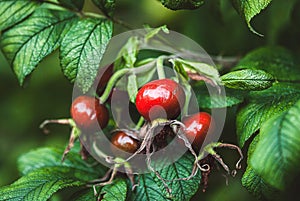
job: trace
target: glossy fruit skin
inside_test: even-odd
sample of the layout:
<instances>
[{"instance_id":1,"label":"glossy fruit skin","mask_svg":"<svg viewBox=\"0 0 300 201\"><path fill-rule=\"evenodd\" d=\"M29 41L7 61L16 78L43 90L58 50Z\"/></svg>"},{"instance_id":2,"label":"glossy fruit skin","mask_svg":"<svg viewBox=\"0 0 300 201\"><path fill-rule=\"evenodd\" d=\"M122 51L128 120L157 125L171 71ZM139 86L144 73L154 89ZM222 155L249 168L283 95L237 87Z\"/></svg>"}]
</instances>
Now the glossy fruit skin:
<instances>
[{"instance_id":1,"label":"glossy fruit skin","mask_svg":"<svg viewBox=\"0 0 300 201\"><path fill-rule=\"evenodd\" d=\"M116 149L116 147L121 150L125 152L132 153L134 153L138 148L138 141L134 139L128 135L124 132L123 131L119 131L115 133L114 134L111 139L111 148L115 155L118 156L122 156L121 152L118 152L120 151Z\"/></svg>"},{"instance_id":2,"label":"glossy fruit skin","mask_svg":"<svg viewBox=\"0 0 300 201\"><path fill-rule=\"evenodd\" d=\"M195 114L188 116L183 119L182 123L186 126L185 131L186 136L188 139L192 144L195 149L199 150L201 147L206 137L210 127L213 129L214 122L210 114L209 114L205 112L200 112Z\"/></svg>"},{"instance_id":3,"label":"glossy fruit skin","mask_svg":"<svg viewBox=\"0 0 300 201\"><path fill-rule=\"evenodd\" d=\"M175 119L180 113L182 107L183 107L185 100L185 95L184 91L180 85L174 81L170 79L162 79L158 80L155 80L148 83L143 86L138 92L136 98L136 106L139 113L148 121L155 120L153 119L160 118Z\"/></svg>"},{"instance_id":4,"label":"glossy fruit skin","mask_svg":"<svg viewBox=\"0 0 300 201\"><path fill-rule=\"evenodd\" d=\"M71 111L71 116L75 122L77 126L81 129L88 130L96 130L100 128L105 128L108 123L109 118L109 114L107 108L103 105L99 103L99 100L93 97L87 96L79 96L72 102Z\"/></svg>"}]
</instances>

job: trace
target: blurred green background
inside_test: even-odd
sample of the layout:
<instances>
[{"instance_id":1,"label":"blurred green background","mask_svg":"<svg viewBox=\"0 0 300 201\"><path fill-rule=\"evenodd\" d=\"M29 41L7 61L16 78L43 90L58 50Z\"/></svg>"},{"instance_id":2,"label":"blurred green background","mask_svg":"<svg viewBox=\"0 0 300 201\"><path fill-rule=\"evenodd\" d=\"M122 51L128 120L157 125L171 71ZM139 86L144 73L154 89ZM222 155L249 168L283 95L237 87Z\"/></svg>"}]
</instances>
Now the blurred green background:
<instances>
[{"instance_id":1,"label":"blurred green background","mask_svg":"<svg viewBox=\"0 0 300 201\"><path fill-rule=\"evenodd\" d=\"M172 11L165 8L156 0L144 0L136 1L125 0L117 2L117 7L115 17L126 22L135 28L140 28L145 24L155 27L166 24L170 29L186 35L200 44L209 54L227 56L242 56L250 50L265 45L282 45L299 55L300 17L299 11L300 3L295 0L274 0L268 8L254 18L252 25L258 32L264 34L264 37L260 37L250 32L242 18L235 11L229 1L213 0L208 1L199 9L191 11ZM0 186L7 185L19 177L17 170L17 158L21 154L42 146L65 146L69 136L69 128L65 126L51 126L51 133L46 135L38 128L40 123L46 119L69 117L69 111L72 95L72 86L62 74L59 65L58 52L54 52L40 64L24 87L20 87L13 73L4 57L0 54L0 145ZM214 172L212 176L206 193L199 192L193 200L205 200L209 201L256 200L241 185L240 179L242 172L238 174L236 178L229 178L229 186L225 186L225 179L220 172ZM232 143L236 143L235 128L233 113L236 108L231 108L229 112L226 126L221 140ZM99 12L90 2L86 0L85 10ZM229 162L234 160L236 156L229 151L224 153ZM122 26L116 25L114 35L125 30ZM294 191L287 191L291 199ZM57 196L52 200L66 200Z\"/></svg>"}]
</instances>

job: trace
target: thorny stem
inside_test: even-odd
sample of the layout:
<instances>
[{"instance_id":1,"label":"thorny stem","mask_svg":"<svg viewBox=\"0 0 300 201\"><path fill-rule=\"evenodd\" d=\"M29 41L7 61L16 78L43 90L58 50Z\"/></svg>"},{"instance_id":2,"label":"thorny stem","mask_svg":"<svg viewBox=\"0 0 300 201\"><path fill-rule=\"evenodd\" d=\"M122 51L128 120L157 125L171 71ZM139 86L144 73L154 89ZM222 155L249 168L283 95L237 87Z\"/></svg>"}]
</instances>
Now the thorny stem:
<instances>
[{"instance_id":1,"label":"thorny stem","mask_svg":"<svg viewBox=\"0 0 300 201\"><path fill-rule=\"evenodd\" d=\"M113 170L113 168L110 168L105 174L102 178L93 180L88 183L94 184L97 183L102 182L108 179L110 175Z\"/></svg>"},{"instance_id":2,"label":"thorny stem","mask_svg":"<svg viewBox=\"0 0 300 201\"><path fill-rule=\"evenodd\" d=\"M71 136L70 134L69 142L63 153L61 161L63 162L64 161L66 156L70 151L73 146L74 146L74 142L78 139L80 134L80 130L76 127L73 127L71 131Z\"/></svg>"},{"instance_id":3,"label":"thorny stem","mask_svg":"<svg viewBox=\"0 0 300 201\"><path fill-rule=\"evenodd\" d=\"M116 166L116 164L112 170L112 172L109 180L105 182L99 183L92 185L95 197L96 196L98 196L98 194L96 188L98 186L103 186L111 184L113 180L114 179L117 172L117 168L118 169ZM89 184L88 186L90 186Z\"/></svg>"},{"instance_id":4,"label":"thorny stem","mask_svg":"<svg viewBox=\"0 0 300 201\"><path fill-rule=\"evenodd\" d=\"M67 119L58 119L46 120L41 123L39 127L41 129L42 129L45 134L48 134L50 132L46 127L46 125L51 124L59 124L70 125L71 128L76 127L76 125L74 121L72 120L74 119L70 119L71 118Z\"/></svg>"},{"instance_id":5,"label":"thorny stem","mask_svg":"<svg viewBox=\"0 0 300 201\"><path fill-rule=\"evenodd\" d=\"M118 158L113 158L105 154L100 150L98 148L95 142L93 145L95 152L101 157L105 158L108 163L113 164L113 168L111 168L105 176L101 179L92 181L94 183L99 181L103 181L107 179L112 170L111 176L109 180L105 182L92 185L94 190L95 195L97 195L96 186L103 186L111 183L113 180L119 168L123 165L125 169L126 173L128 177L132 183L134 189L135 185L131 167L128 161L146 148L146 154L147 156L146 161L148 169L156 175L160 179L169 195L171 196L172 189L168 186L167 182L172 182L180 180L188 180L192 178L196 175L198 170L200 170L203 172L209 172L210 168L209 164L204 164L201 166L199 162L209 153L225 170L230 175L230 169L224 162L220 155L218 155L214 149L223 147L233 149L238 151L240 158L236 165L236 169L240 169L241 165L240 164L243 158L243 155L240 148L238 146L231 144L216 142L211 143L205 146L201 153L198 156L193 149L190 143L184 134L184 130L185 128L184 124L176 120L169 121L165 119L158 119L155 121L151 122L151 124L145 124L144 128L146 132L143 139L142 143L138 150L126 159ZM150 147L151 148L154 135L154 129L160 126L164 126L169 125L177 135L177 137L183 140L186 146L195 158L193 168L191 173L189 177L170 180L164 179L155 169L151 164L151 157L155 151L154 147L151 153ZM236 173L236 170L232 171L233 177Z\"/></svg>"},{"instance_id":6,"label":"thorny stem","mask_svg":"<svg viewBox=\"0 0 300 201\"><path fill-rule=\"evenodd\" d=\"M62 161L63 162L66 156L70 151L73 146L74 146L74 142L79 138L81 132L79 128L76 125L75 121L72 119L56 119L52 120L46 120L40 124L39 128L43 130L43 132L47 134L47 133L51 132L47 129L46 130L46 125L55 123L58 124L62 124L69 125L71 128L71 132L68 145L67 146L64 151L61 162Z\"/></svg>"},{"instance_id":7,"label":"thorny stem","mask_svg":"<svg viewBox=\"0 0 300 201\"><path fill-rule=\"evenodd\" d=\"M173 127L173 131L176 133L178 138L184 141L185 146L188 148L191 153L195 158L195 163L201 171L209 171L209 169L205 169L198 164L198 157L194 150L193 149L191 144L187 138L186 137L183 130L185 129L185 125L183 123L176 120L174 120L173 122L172 120L171 126L177 126L175 127ZM177 127L178 125L179 127L178 129Z\"/></svg>"},{"instance_id":8,"label":"thorny stem","mask_svg":"<svg viewBox=\"0 0 300 201\"><path fill-rule=\"evenodd\" d=\"M214 149L217 148L221 148L223 147L232 149L237 150L238 154L239 152L240 157L237 163L236 164L236 169L241 169L241 162L243 159L244 158L241 150L238 146L231 144L218 142L214 142L209 144L208 144L200 154L199 153L198 160L199 160L203 159L205 156L205 154L209 154L212 156L217 160L229 175L230 173L229 167L224 163L224 162L220 155L218 155ZM232 176L235 176L236 172L236 170L234 170L232 172Z\"/></svg>"},{"instance_id":9,"label":"thorny stem","mask_svg":"<svg viewBox=\"0 0 300 201\"><path fill-rule=\"evenodd\" d=\"M146 133L144 138L143 139L143 140L138 150L129 157L126 160L126 162L133 158L134 157L139 153L143 151L149 142L150 144L153 138L153 134L152 130L153 128L151 127Z\"/></svg>"},{"instance_id":10,"label":"thorny stem","mask_svg":"<svg viewBox=\"0 0 300 201\"><path fill-rule=\"evenodd\" d=\"M135 187L134 182L133 176L130 164L129 163L124 161L124 159L120 158L116 158L114 159L115 163L106 173L102 178L90 181L88 185L87 185L88 187L92 186L93 187L94 195L97 196L98 196L97 190L96 187L99 186L103 186L111 184L117 173L119 168L123 165L127 174L129 178L132 183L133 188ZM107 179L109 178L108 182L104 180L108 180ZM97 183L100 182L102 183ZM106 182L103 182L104 181Z\"/></svg>"}]
</instances>

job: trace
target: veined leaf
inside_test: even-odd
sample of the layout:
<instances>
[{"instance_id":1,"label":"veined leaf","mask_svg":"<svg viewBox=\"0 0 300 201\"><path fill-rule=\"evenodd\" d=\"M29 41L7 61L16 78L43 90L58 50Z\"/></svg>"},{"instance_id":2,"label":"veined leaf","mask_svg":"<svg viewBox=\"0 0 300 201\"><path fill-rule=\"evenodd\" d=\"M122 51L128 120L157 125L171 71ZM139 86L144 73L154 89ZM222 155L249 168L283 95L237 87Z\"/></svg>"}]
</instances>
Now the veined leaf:
<instances>
[{"instance_id":1,"label":"veined leaf","mask_svg":"<svg viewBox=\"0 0 300 201\"><path fill-rule=\"evenodd\" d=\"M105 51L108 43L112 35L112 22L105 19L93 18L85 18L77 21L69 30L64 38L60 47L60 59L62 68L65 75L70 81L74 82L76 78L76 84L84 91L82 92L87 92L92 85L97 74L100 62Z\"/></svg>"},{"instance_id":2,"label":"veined leaf","mask_svg":"<svg viewBox=\"0 0 300 201\"><path fill-rule=\"evenodd\" d=\"M265 71L259 70L247 69L243 69L245 70L239 70L227 73L221 77L223 83L226 87L235 89L246 90L262 90L271 87L274 81L275 81L274 77L270 74L266 73Z\"/></svg>"},{"instance_id":3,"label":"veined leaf","mask_svg":"<svg viewBox=\"0 0 300 201\"><path fill-rule=\"evenodd\" d=\"M137 55L139 51L140 42L137 36L133 36L128 39L127 43L123 46L118 54L117 58L114 64L116 70L118 70L124 68L133 68L135 63L137 59Z\"/></svg>"},{"instance_id":4,"label":"veined leaf","mask_svg":"<svg viewBox=\"0 0 300 201\"><path fill-rule=\"evenodd\" d=\"M110 184L106 185L100 189L101 188L96 188L98 195L98 199L101 198L101 201L125 201L127 196L127 185L124 179L116 179ZM71 200L80 201L85 201L96 200L97 197L94 194L94 192L92 188L88 188L90 189L85 189L85 190L74 195L73 196Z\"/></svg>"},{"instance_id":5,"label":"veined leaf","mask_svg":"<svg viewBox=\"0 0 300 201\"><path fill-rule=\"evenodd\" d=\"M0 200L7 201L45 201L49 199L55 192L63 188L74 186L80 186L86 184L86 182L94 178L94 175L88 173L80 170L68 167L50 167L48 168L41 168L31 172L27 175L21 178L12 184L12 185L0 188Z\"/></svg>"},{"instance_id":6,"label":"veined leaf","mask_svg":"<svg viewBox=\"0 0 300 201\"><path fill-rule=\"evenodd\" d=\"M205 63L189 61L177 58L173 59L170 60L170 61L173 65L174 66L182 66L183 69L187 72L200 74L200 75L204 76L209 79L216 85L221 83L221 81L220 76L218 71L215 67Z\"/></svg>"},{"instance_id":7,"label":"veined leaf","mask_svg":"<svg viewBox=\"0 0 300 201\"><path fill-rule=\"evenodd\" d=\"M282 83L278 83L265 90L261 91L254 91L250 92L248 98L247 96L246 104L242 106L239 110L237 114L237 132L240 146L243 146L246 141L257 131L258 131L262 124L272 117L281 113L287 110L297 102L300 97L300 86L296 84Z\"/></svg>"},{"instance_id":8,"label":"veined leaf","mask_svg":"<svg viewBox=\"0 0 300 201\"><path fill-rule=\"evenodd\" d=\"M146 174L140 174L137 176L139 185L136 188L135 193L131 196L133 196L132 201L142 201L140 200L147 201L157 200L162 201L167 201L171 199L166 198L166 197L159 187L154 179L155 175L153 175L148 173Z\"/></svg>"},{"instance_id":9,"label":"veined leaf","mask_svg":"<svg viewBox=\"0 0 300 201\"><path fill-rule=\"evenodd\" d=\"M252 167L250 164L250 160L252 155L259 140L259 135L253 139L253 140L250 145L248 150L247 167L246 171L243 175L242 180L242 185L251 193L258 198L263 200L267 199L272 200L269 198L275 197L276 193L276 190L266 183L257 173Z\"/></svg>"},{"instance_id":10,"label":"veined leaf","mask_svg":"<svg viewBox=\"0 0 300 201\"><path fill-rule=\"evenodd\" d=\"M300 140L300 100L296 104L287 111L278 116L276 116L264 123L260 131L260 139L251 157L250 164L265 181L272 186L278 189L283 190L293 177L293 172L299 171L300 163L300 146L299 148Z\"/></svg>"},{"instance_id":11,"label":"veined leaf","mask_svg":"<svg viewBox=\"0 0 300 201\"><path fill-rule=\"evenodd\" d=\"M237 90L233 89L225 88L225 95L221 94L213 93L215 94L210 94L206 85L202 84L203 85L198 84L197 86L193 86L193 89L197 99L197 102L200 108L224 108L233 106L243 102L244 98L247 94L245 91Z\"/></svg>"},{"instance_id":12,"label":"veined leaf","mask_svg":"<svg viewBox=\"0 0 300 201\"><path fill-rule=\"evenodd\" d=\"M117 179L115 180L114 180L112 184L104 186L101 190L100 192L100 196L103 196L102 201L125 201L126 199L127 189L127 185L125 181L126 180Z\"/></svg>"},{"instance_id":13,"label":"veined leaf","mask_svg":"<svg viewBox=\"0 0 300 201\"><path fill-rule=\"evenodd\" d=\"M253 17L260 13L263 9L265 9L272 0L231 0L233 4L233 5L238 12L245 20L250 30L255 33L259 35L261 35L255 31L252 27L250 23Z\"/></svg>"},{"instance_id":14,"label":"veined leaf","mask_svg":"<svg viewBox=\"0 0 300 201\"><path fill-rule=\"evenodd\" d=\"M144 28L148 29L148 33L144 36L144 39L145 43L148 43L150 39L151 40L154 36L157 36L161 31L167 34L169 34L169 30L166 25L164 25L156 28L152 28L148 26L144 27Z\"/></svg>"},{"instance_id":15,"label":"veined leaf","mask_svg":"<svg viewBox=\"0 0 300 201\"><path fill-rule=\"evenodd\" d=\"M269 198L277 197L275 196L279 193L277 191L268 184L266 182L255 170L251 165L248 165L248 166L242 178L242 185L251 193L256 197L261 200L273 200Z\"/></svg>"},{"instance_id":16,"label":"veined leaf","mask_svg":"<svg viewBox=\"0 0 300 201\"><path fill-rule=\"evenodd\" d=\"M69 28L71 21L77 16L67 11L48 10L46 9L38 9L26 20L3 33L0 44L3 52L9 61L20 83L23 84L24 79L32 72L41 60L55 50L59 45L63 36L64 36Z\"/></svg>"},{"instance_id":17,"label":"veined leaf","mask_svg":"<svg viewBox=\"0 0 300 201\"><path fill-rule=\"evenodd\" d=\"M47 148L41 148L27 153L21 156L18 160L18 167L20 172L25 175L40 168L49 167L67 167L76 169L87 172L90 174L95 175L95 177L99 177L105 174L106 168L100 166L96 166L92 168L86 161L82 160L79 154L71 150L68 155L63 162L61 160L64 149L52 148L45 147Z\"/></svg>"},{"instance_id":18,"label":"veined leaf","mask_svg":"<svg viewBox=\"0 0 300 201\"><path fill-rule=\"evenodd\" d=\"M163 5L168 8L173 10L188 9L196 9L200 7L200 6L204 4L204 0L172 0L160 0Z\"/></svg>"},{"instance_id":19,"label":"veined leaf","mask_svg":"<svg viewBox=\"0 0 300 201\"><path fill-rule=\"evenodd\" d=\"M171 180L188 177L191 173L194 162L194 157L190 154L186 154L174 163L166 167L159 171L162 177L168 179L166 180ZM196 176L189 180L183 181L178 180L178 181L167 182L172 190L172 200L176 200L180 201L185 200L190 200L192 196L196 193L198 189L200 184L201 178L200 172L198 172ZM157 183L163 191L166 195L167 193L161 181L156 176L155 179Z\"/></svg>"},{"instance_id":20,"label":"veined leaf","mask_svg":"<svg viewBox=\"0 0 300 201\"><path fill-rule=\"evenodd\" d=\"M25 0L1 0L0 3L0 31L5 29L19 22L30 15L34 10L34 9L38 7L41 3L37 1Z\"/></svg>"},{"instance_id":21,"label":"veined leaf","mask_svg":"<svg viewBox=\"0 0 300 201\"><path fill-rule=\"evenodd\" d=\"M128 80L127 89L130 101L133 103L135 102L136 95L138 91L138 89L137 76L134 74L128 76Z\"/></svg>"},{"instance_id":22,"label":"veined leaf","mask_svg":"<svg viewBox=\"0 0 300 201\"><path fill-rule=\"evenodd\" d=\"M276 80L281 81L300 81L300 70L299 63L297 63L296 59L292 53L285 49L280 47L264 47L254 50L249 53L242 59L240 61L234 69L235 70L247 69L258 70L262 70L272 75Z\"/></svg>"},{"instance_id":23,"label":"veined leaf","mask_svg":"<svg viewBox=\"0 0 300 201\"><path fill-rule=\"evenodd\" d=\"M168 180L174 180L171 182L167 182L169 186L172 190L172 200L179 200L177 201L186 200L190 200L192 196L196 193L200 184L201 176L199 173L193 178L190 180L175 180L176 179L188 177L191 173L193 166L194 159L192 155L186 154L176 162L158 171L162 177ZM158 200L162 201L167 200L171 200L167 193L162 181L158 179L154 173L149 174L143 174L138 176L138 180L139 184L137 187L136 191L133 196L133 200L137 201L141 200L146 201Z\"/></svg>"}]
</instances>

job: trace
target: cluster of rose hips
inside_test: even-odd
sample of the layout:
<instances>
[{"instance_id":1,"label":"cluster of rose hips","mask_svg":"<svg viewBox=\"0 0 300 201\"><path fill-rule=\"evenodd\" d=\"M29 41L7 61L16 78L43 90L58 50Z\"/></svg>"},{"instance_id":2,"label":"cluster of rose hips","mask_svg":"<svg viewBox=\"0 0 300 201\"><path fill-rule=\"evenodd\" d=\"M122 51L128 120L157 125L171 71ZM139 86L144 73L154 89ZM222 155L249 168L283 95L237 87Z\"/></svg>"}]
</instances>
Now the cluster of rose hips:
<instances>
[{"instance_id":1,"label":"cluster of rose hips","mask_svg":"<svg viewBox=\"0 0 300 201\"><path fill-rule=\"evenodd\" d=\"M185 101L185 93L181 86L176 82L170 79L162 79L149 82L140 88L136 97L136 108L140 115L148 122L161 118L164 118L169 120L176 119L179 115ZM103 129L107 125L109 118L109 113L105 105L100 103L98 98L83 95L76 98L73 102L71 108L71 115L79 129L92 131L99 126ZM200 112L198 113L184 117L182 122L185 126L184 132L187 138L195 149L199 149L201 146L205 138L212 121L212 117L207 112ZM125 131L116 131L111 137L112 151L116 154L115 147L129 153L133 153L138 149L140 142L127 134ZM103 85L100 79L101 88Z\"/></svg>"},{"instance_id":2,"label":"cluster of rose hips","mask_svg":"<svg viewBox=\"0 0 300 201\"><path fill-rule=\"evenodd\" d=\"M151 165L151 152L156 151L168 144L167 138L171 135L173 139L177 136L177 141L179 146L184 144L189 150L195 158L194 166L190 176L182 179L189 179L196 175L199 168L204 173L210 174L210 164L203 164L204 154L207 153L222 165L228 174L230 173L228 166L224 163L222 159L214 150L214 148L221 147L225 147L238 150L240 158L236 165L236 169L240 169L240 162L244 158L239 148L235 145L220 143L214 143L208 144L202 152L196 155L195 151L199 151L209 131L211 127L214 128L214 121L210 114L203 112L199 112L194 114L183 116L182 109L185 105L186 97L184 89L178 83L171 79L162 79L154 80L147 83L138 90L135 101L135 111L145 122L143 126L132 129L119 129L112 131L109 137L111 143L110 148L115 158L109 156L105 154L100 150L99 155L108 162L113 165L110 169L112 171L110 179L106 182L92 185L96 194L95 186L109 184L113 179L119 167L126 164L125 171L132 183L134 188L134 180L129 160L139 153L146 153L147 159L147 167L158 176L163 183L167 191L171 192L166 182ZM72 119L52 120L46 120L41 126L42 129L47 123L59 123L71 125L72 130L69 143L63 154L63 159L70 150L81 133L96 133L99 129L103 129L108 125L109 119L109 112L104 102L108 99L102 94L107 94L115 92L120 92L121 96L125 95L129 102L128 92L122 92L115 89L109 84L113 75L113 65L99 72L96 86L96 96L83 95L76 97L72 103L70 112ZM156 128L162 128L155 137ZM85 157L84 146L81 155ZM181 113L181 121L176 120ZM124 153L128 153L130 157L125 157ZM204 180L208 177L204 175ZM101 93L102 97L98 98Z\"/></svg>"}]
</instances>

